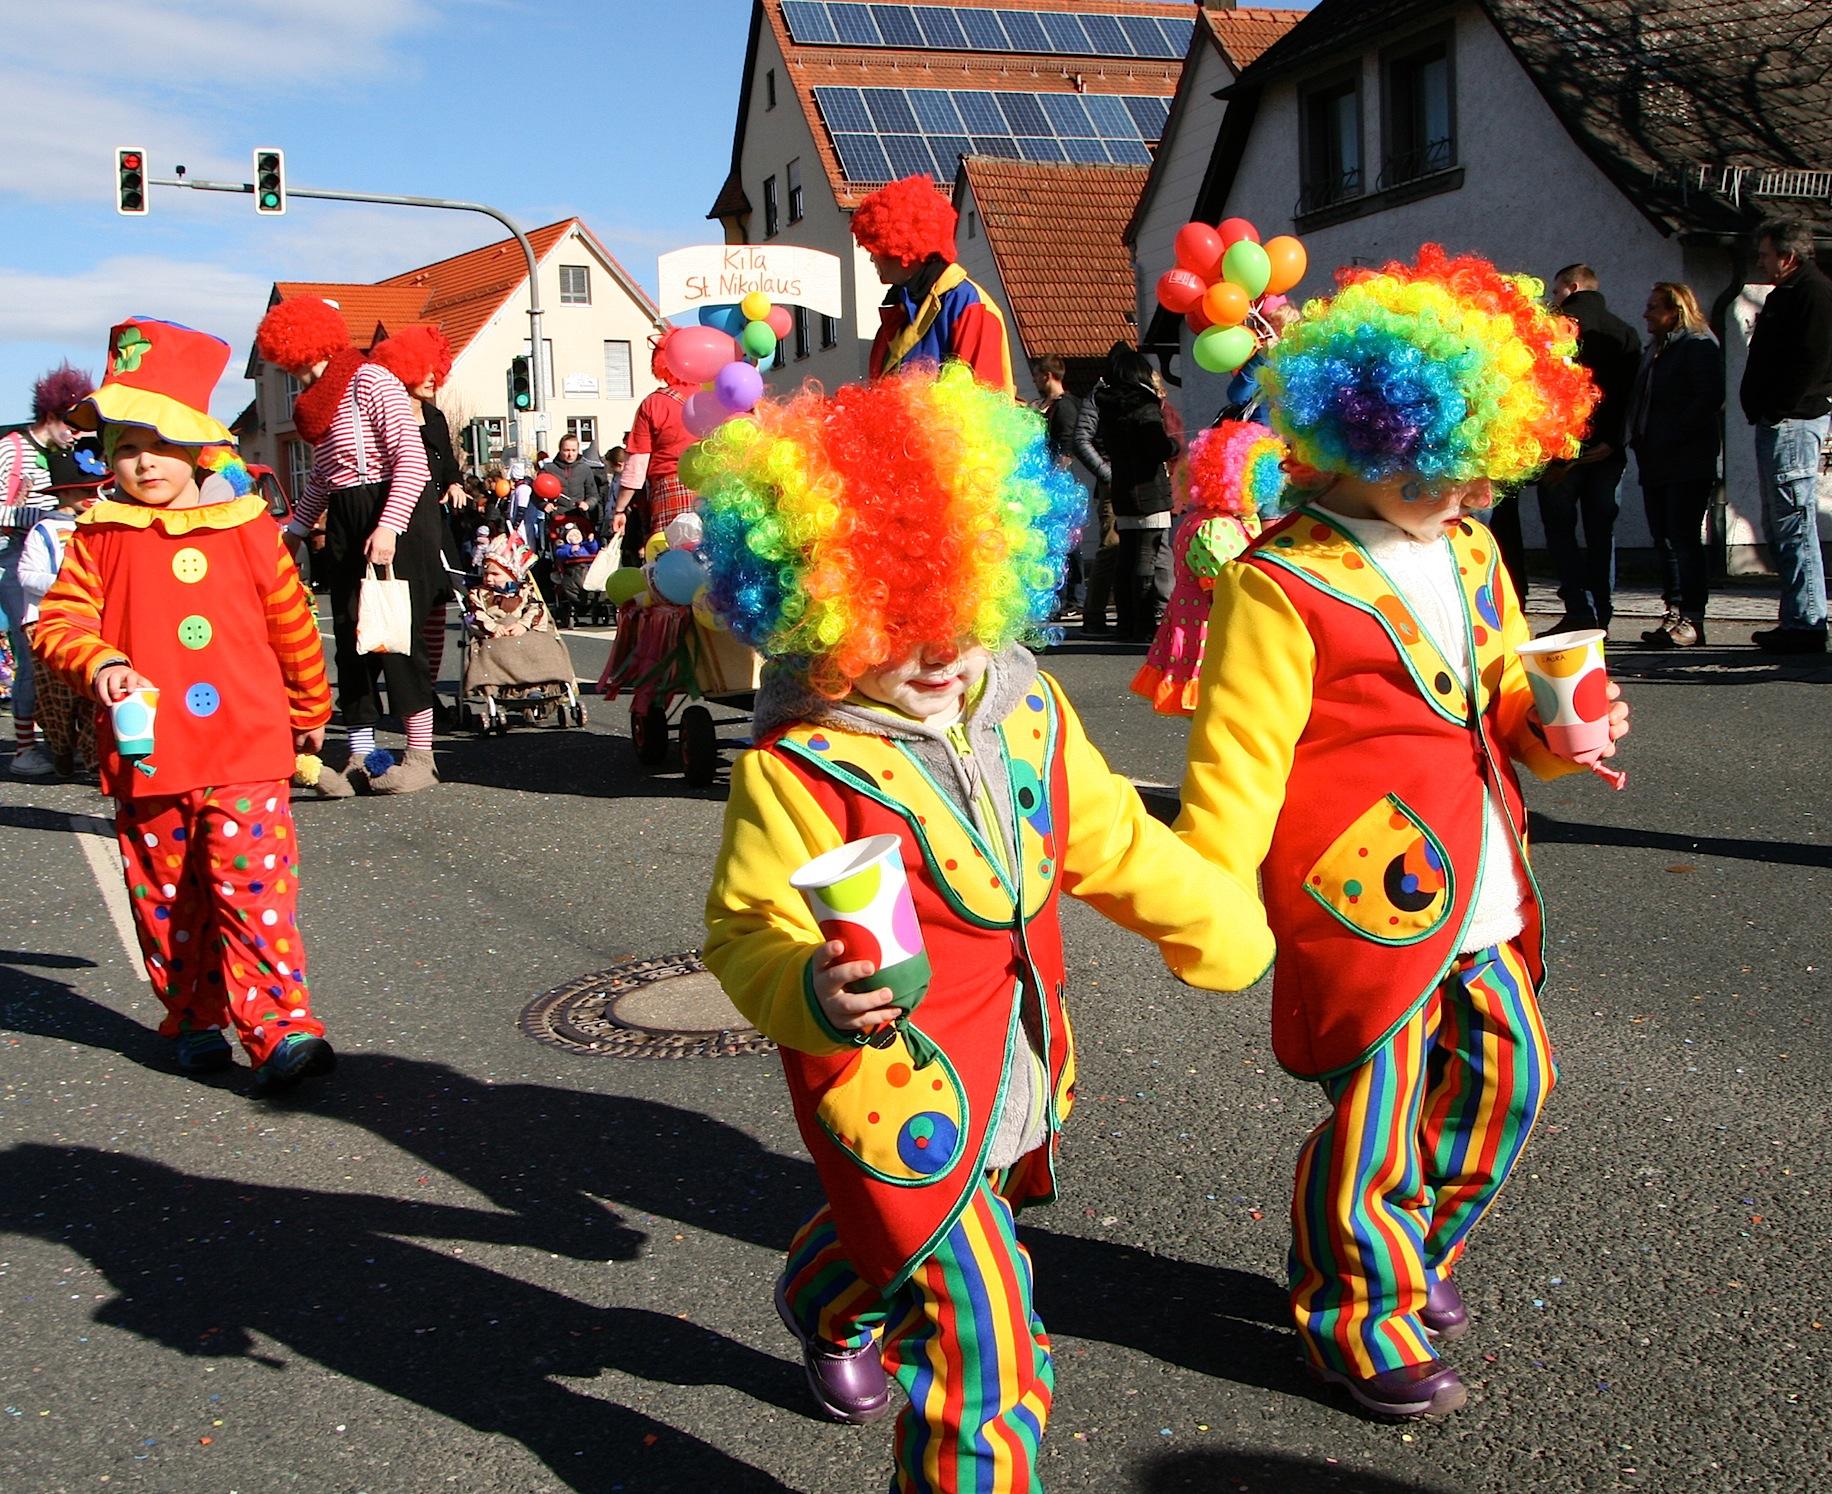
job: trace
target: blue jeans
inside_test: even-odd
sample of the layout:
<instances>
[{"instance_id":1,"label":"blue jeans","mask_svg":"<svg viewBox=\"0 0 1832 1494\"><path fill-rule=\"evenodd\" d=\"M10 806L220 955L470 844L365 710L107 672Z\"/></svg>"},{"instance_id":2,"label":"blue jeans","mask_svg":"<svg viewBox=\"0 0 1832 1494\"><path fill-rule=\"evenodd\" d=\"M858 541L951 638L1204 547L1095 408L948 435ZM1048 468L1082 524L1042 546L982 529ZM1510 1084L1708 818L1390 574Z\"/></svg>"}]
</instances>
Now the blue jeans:
<instances>
[{"instance_id":1,"label":"blue jeans","mask_svg":"<svg viewBox=\"0 0 1832 1494\"><path fill-rule=\"evenodd\" d=\"M1755 456L1761 493L1764 533L1781 585L1779 623L1782 628L1824 631L1827 625L1827 603L1822 553L1818 532L1817 487L1821 450L1832 422L1832 415L1810 420L1790 419L1754 427Z\"/></svg>"}]
</instances>

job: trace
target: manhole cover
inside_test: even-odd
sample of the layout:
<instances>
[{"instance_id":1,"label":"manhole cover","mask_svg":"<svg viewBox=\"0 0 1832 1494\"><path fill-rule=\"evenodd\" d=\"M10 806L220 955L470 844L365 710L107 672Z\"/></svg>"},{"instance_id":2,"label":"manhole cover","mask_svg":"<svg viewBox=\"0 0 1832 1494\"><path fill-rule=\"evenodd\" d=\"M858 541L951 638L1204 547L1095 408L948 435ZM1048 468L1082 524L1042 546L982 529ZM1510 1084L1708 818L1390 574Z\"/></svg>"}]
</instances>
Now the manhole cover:
<instances>
[{"instance_id":1,"label":"manhole cover","mask_svg":"<svg viewBox=\"0 0 1832 1494\"><path fill-rule=\"evenodd\" d=\"M616 1057L679 1058L749 1054L770 1051L776 1046L745 1021L698 958L692 953L667 957L630 959L603 971L583 975L531 1001L520 1017L521 1030L538 1040L571 1052Z\"/></svg>"}]
</instances>

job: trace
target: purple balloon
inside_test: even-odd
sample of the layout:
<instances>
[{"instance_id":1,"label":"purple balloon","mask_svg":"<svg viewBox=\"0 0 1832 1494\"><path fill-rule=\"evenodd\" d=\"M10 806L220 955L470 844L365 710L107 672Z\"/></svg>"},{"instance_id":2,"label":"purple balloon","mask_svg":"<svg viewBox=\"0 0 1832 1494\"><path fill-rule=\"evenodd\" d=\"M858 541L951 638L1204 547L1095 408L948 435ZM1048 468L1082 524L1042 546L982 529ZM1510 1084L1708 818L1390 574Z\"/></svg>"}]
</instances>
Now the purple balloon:
<instances>
[{"instance_id":1,"label":"purple balloon","mask_svg":"<svg viewBox=\"0 0 1832 1494\"><path fill-rule=\"evenodd\" d=\"M750 411L762 397L764 386L762 376L758 369L750 363L741 361L729 364L718 372L714 380L714 392L726 411L736 414Z\"/></svg>"},{"instance_id":2,"label":"purple balloon","mask_svg":"<svg viewBox=\"0 0 1832 1494\"><path fill-rule=\"evenodd\" d=\"M683 421L689 432L697 438L704 437L730 417L731 413L719 400L715 392L707 390L696 390L685 399L683 407Z\"/></svg>"}]
</instances>

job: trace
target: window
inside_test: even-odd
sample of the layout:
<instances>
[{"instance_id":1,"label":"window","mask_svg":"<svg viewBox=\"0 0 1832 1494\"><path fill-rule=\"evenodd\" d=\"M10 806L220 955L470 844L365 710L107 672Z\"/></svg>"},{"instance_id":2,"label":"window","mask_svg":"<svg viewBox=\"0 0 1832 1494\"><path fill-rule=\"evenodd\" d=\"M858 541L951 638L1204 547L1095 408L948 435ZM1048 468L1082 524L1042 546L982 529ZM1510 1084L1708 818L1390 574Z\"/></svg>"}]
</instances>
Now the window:
<instances>
[{"instance_id":1,"label":"window","mask_svg":"<svg viewBox=\"0 0 1832 1494\"><path fill-rule=\"evenodd\" d=\"M1452 168L1456 162L1451 56L1449 39L1441 36L1390 55L1385 61L1384 116L1384 160L1379 186L1395 186Z\"/></svg>"},{"instance_id":2,"label":"window","mask_svg":"<svg viewBox=\"0 0 1832 1494\"><path fill-rule=\"evenodd\" d=\"M799 222L804 216L804 200L798 159L787 163L786 172L788 203L788 223L793 224Z\"/></svg>"},{"instance_id":3,"label":"window","mask_svg":"<svg viewBox=\"0 0 1832 1494\"><path fill-rule=\"evenodd\" d=\"M632 349L629 340L605 340L604 345L605 366L604 397L613 400L628 400L633 398L632 367Z\"/></svg>"},{"instance_id":4,"label":"window","mask_svg":"<svg viewBox=\"0 0 1832 1494\"><path fill-rule=\"evenodd\" d=\"M772 176L765 178L763 185L764 217L764 231L766 237L772 237L777 233L779 226L779 204L776 178Z\"/></svg>"},{"instance_id":5,"label":"window","mask_svg":"<svg viewBox=\"0 0 1832 1494\"><path fill-rule=\"evenodd\" d=\"M595 417L569 417L566 421L566 435L577 440L582 450L595 442L596 436Z\"/></svg>"},{"instance_id":6,"label":"window","mask_svg":"<svg viewBox=\"0 0 1832 1494\"><path fill-rule=\"evenodd\" d=\"M970 209L966 216L967 239L972 240L977 238L977 213Z\"/></svg>"},{"instance_id":7,"label":"window","mask_svg":"<svg viewBox=\"0 0 1832 1494\"><path fill-rule=\"evenodd\" d=\"M766 73L766 110L773 110L777 104L777 95L776 74L774 69L768 69Z\"/></svg>"},{"instance_id":8,"label":"window","mask_svg":"<svg viewBox=\"0 0 1832 1494\"><path fill-rule=\"evenodd\" d=\"M797 361L804 360L810 356L810 348L808 312L806 307L797 305L793 309L793 329L795 349L794 356Z\"/></svg>"},{"instance_id":9,"label":"window","mask_svg":"<svg viewBox=\"0 0 1832 1494\"><path fill-rule=\"evenodd\" d=\"M279 370L283 395L288 407L289 416L292 402L296 400L301 393L303 387L291 373Z\"/></svg>"},{"instance_id":10,"label":"window","mask_svg":"<svg viewBox=\"0 0 1832 1494\"><path fill-rule=\"evenodd\" d=\"M823 314L820 320L820 347L827 350L838 346L839 339L839 324L836 318Z\"/></svg>"},{"instance_id":11,"label":"window","mask_svg":"<svg viewBox=\"0 0 1832 1494\"><path fill-rule=\"evenodd\" d=\"M563 265L559 267L561 304L590 305L589 267Z\"/></svg>"},{"instance_id":12,"label":"window","mask_svg":"<svg viewBox=\"0 0 1832 1494\"><path fill-rule=\"evenodd\" d=\"M1301 215L1362 194L1362 150L1359 75L1340 76L1311 86L1302 93L1300 121L1301 153L1301 193L1296 211Z\"/></svg>"},{"instance_id":13,"label":"window","mask_svg":"<svg viewBox=\"0 0 1832 1494\"><path fill-rule=\"evenodd\" d=\"M287 474L286 485L290 501L296 506L303 496L311 466L312 446L305 441L296 439L286 442Z\"/></svg>"}]
</instances>

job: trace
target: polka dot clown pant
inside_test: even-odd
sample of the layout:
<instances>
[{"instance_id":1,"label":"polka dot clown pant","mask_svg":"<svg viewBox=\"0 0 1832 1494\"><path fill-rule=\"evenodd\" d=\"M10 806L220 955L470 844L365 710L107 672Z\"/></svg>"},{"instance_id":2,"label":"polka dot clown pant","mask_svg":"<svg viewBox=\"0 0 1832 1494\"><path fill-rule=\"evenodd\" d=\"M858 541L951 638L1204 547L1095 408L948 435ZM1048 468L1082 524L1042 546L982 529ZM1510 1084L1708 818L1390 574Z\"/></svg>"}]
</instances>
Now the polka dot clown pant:
<instances>
[{"instance_id":1,"label":"polka dot clown pant","mask_svg":"<svg viewBox=\"0 0 1832 1494\"><path fill-rule=\"evenodd\" d=\"M894 1494L1030 1494L1041 1489L1040 1448L1054 1394L1050 1339L1032 1306L1032 1264L1015 1231L1012 1210L999 1190L1000 1175L984 1176L957 1221L905 1284L888 1298L861 1280L840 1247L831 1212L824 1205L795 1236L781 1283L783 1299L805 1332L853 1349L879 1334L884 1365L909 1397L894 1428Z\"/></svg>"},{"instance_id":2,"label":"polka dot clown pant","mask_svg":"<svg viewBox=\"0 0 1832 1494\"><path fill-rule=\"evenodd\" d=\"M324 1026L313 1017L307 987L305 951L296 919L298 848L284 781L194 789L183 794L118 800L117 831L137 934L155 993L167 1010L159 1033L172 1039L187 1031L233 1027L253 1065L260 1066L289 1033L322 1036Z\"/></svg>"}]
</instances>

